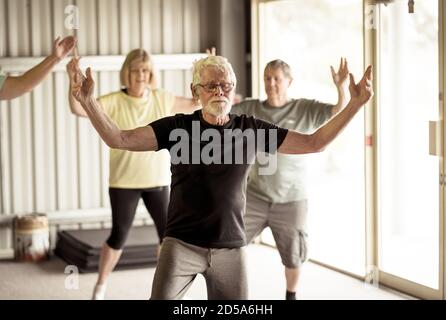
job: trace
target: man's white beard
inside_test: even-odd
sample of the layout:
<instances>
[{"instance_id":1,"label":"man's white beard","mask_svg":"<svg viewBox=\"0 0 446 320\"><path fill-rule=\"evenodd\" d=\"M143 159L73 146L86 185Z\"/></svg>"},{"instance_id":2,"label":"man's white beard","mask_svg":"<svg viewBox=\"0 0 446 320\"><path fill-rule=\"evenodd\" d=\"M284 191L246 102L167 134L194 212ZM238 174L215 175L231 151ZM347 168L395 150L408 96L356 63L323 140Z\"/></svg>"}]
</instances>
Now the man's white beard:
<instances>
[{"instance_id":1,"label":"man's white beard","mask_svg":"<svg viewBox=\"0 0 446 320\"><path fill-rule=\"evenodd\" d=\"M225 105L223 106L222 107L220 102L210 102L203 108L205 112L206 112L216 117L220 117L229 114L231 107L231 105L229 101L226 101Z\"/></svg>"}]
</instances>

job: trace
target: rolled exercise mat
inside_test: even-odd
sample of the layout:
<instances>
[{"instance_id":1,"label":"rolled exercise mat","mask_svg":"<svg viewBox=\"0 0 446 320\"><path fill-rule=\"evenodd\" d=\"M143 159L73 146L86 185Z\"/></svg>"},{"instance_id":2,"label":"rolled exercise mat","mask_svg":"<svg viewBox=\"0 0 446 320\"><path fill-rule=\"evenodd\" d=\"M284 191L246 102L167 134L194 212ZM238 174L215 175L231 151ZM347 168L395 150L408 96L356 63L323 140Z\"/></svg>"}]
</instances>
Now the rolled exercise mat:
<instances>
[{"instance_id":1,"label":"rolled exercise mat","mask_svg":"<svg viewBox=\"0 0 446 320\"><path fill-rule=\"evenodd\" d=\"M70 264L76 265L80 272L97 272L98 268L101 249L103 245L110 233L110 229L92 229L90 230L67 230L58 232L55 254ZM157 261L157 253L159 240L155 226L151 226L133 227L130 231L120 259L115 269L129 269L155 265Z\"/></svg>"}]
</instances>

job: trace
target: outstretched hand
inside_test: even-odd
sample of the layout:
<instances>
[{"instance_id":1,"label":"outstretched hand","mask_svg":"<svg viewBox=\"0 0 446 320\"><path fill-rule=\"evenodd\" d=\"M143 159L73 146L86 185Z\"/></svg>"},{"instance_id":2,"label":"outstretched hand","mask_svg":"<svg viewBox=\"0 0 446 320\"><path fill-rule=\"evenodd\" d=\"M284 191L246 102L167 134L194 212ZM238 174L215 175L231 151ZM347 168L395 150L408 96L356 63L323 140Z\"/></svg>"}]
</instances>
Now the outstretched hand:
<instances>
[{"instance_id":1,"label":"outstretched hand","mask_svg":"<svg viewBox=\"0 0 446 320\"><path fill-rule=\"evenodd\" d=\"M67 69L69 73L70 79L70 85L72 94L75 98L78 101L82 104L90 100L93 96L94 86L94 81L91 72L91 68L87 68L85 77L78 65L79 58L73 58L67 66Z\"/></svg>"},{"instance_id":2,"label":"outstretched hand","mask_svg":"<svg viewBox=\"0 0 446 320\"><path fill-rule=\"evenodd\" d=\"M337 74L332 66L330 66L333 82L334 82L337 88L344 89L346 90L348 85L348 81L349 73L348 64L346 58L341 58L339 68Z\"/></svg>"},{"instance_id":3,"label":"outstretched hand","mask_svg":"<svg viewBox=\"0 0 446 320\"><path fill-rule=\"evenodd\" d=\"M80 57L76 57L75 55L66 66L66 70L68 74L70 82L70 84L73 83L75 79L74 78L76 73L80 71L79 69L79 65Z\"/></svg>"},{"instance_id":4,"label":"outstretched hand","mask_svg":"<svg viewBox=\"0 0 446 320\"><path fill-rule=\"evenodd\" d=\"M374 94L372 82L373 78L372 71L372 67L373 66L369 65L364 74L361 80L356 84L353 74L350 73L350 82L349 89L351 97L351 102L354 102L356 106L361 106L368 102L372 98Z\"/></svg>"},{"instance_id":5,"label":"outstretched hand","mask_svg":"<svg viewBox=\"0 0 446 320\"><path fill-rule=\"evenodd\" d=\"M68 36L62 39L59 37L54 41L53 46L52 55L59 60L61 60L65 58L75 47L77 43L77 39L73 36Z\"/></svg>"},{"instance_id":6,"label":"outstretched hand","mask_svg":"<svg viewBox=\"0 0 446 320\"><path fill-rule=\"evenodd\" d=\"M214 47L210 48L212 49L207 48L209 49L206 49L206 53L208 57L211 56L216 56L216 48Z\"/></svg>"}]
</instances>

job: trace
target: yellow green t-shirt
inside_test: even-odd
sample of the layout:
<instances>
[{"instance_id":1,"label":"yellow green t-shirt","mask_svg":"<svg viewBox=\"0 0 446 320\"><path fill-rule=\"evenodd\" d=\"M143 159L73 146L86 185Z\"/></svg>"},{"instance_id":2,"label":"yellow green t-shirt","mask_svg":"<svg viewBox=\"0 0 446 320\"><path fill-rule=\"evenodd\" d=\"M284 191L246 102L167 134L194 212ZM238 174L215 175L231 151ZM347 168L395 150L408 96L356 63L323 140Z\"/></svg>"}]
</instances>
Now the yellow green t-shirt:
<instances>
[{"instance_id":1,"label":"yellow green t-shirt","mask_svg":"<svg viewBox=\"0 0 446 320\"><path fill-rule=\"evenodd\" d=\"M120 188L149 188L169 185L171 176L170 171L170 156L167 150L163 150L156 152L134 152L114 149L110 149L109 182L109 187ZM105 112L117 125L122 130L127 130L148 125L150 123L163 117L170 116L173 106L175 100L175 96L165 91L157 89L158 90L151 90L147 97L141 98L132 97L121 91L108 94L99 98L99 100Z\"/></svg>"}]
</instances>

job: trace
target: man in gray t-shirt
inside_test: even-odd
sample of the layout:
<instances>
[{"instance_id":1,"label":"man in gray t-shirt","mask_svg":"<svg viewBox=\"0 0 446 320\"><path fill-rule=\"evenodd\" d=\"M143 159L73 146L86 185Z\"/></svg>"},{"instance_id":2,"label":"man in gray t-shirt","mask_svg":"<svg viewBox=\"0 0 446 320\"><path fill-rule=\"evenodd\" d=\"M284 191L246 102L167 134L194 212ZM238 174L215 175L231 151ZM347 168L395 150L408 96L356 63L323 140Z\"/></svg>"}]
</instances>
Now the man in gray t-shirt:
<instances>
[{"instance_id":1,"label":"man in gray t-shirt","mask_svg":"<svg viewBox=\"0 0 446 320\"><path fill-rule=\"evenodd\" d=\"M251 241L267 227L271 228L275 240L284 266L287 285L286 299L295 299L300 271L300 267L307 258L307 234L306 227L307 205L306 174L306 155L297 155L277 154L277 171L273 174L263 176L259 170L261 165L257 160L249 174L245 220L245 226L247 241ZM338 101L336 105L322 103L315 100L288 98L287 91L292 81L291 69L284 61L276 60L267 63L264 74L265 89L267 96L267 101L253 100L247 100L233 107L231 112L237 114L246 114L275 124L281 127L298 131L302 133L311 133L321 126L348 104L348 79L349 73L346 60L342 59L337 73L331 68L333 80L338 91Z\"/></svg>"}]
</instances>

